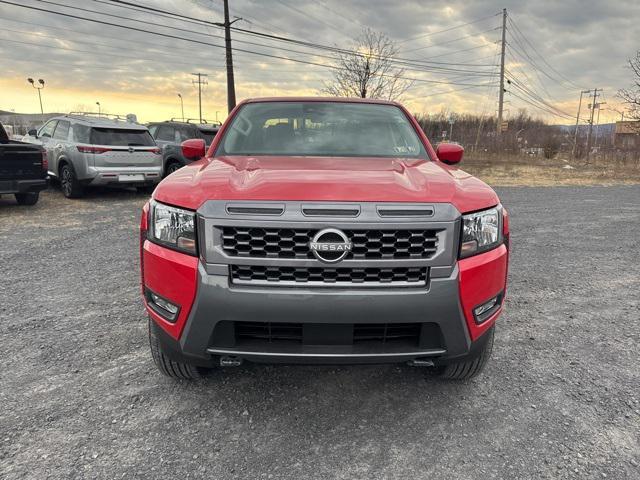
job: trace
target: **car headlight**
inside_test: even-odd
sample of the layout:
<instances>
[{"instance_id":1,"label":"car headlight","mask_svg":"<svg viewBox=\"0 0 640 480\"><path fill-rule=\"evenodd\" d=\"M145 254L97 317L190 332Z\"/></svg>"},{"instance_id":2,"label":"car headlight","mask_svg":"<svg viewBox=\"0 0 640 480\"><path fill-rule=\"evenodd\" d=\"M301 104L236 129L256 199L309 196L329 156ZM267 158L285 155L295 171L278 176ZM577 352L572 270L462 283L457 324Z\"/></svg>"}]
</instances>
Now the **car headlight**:
<instances>
[{"instance_id":1,"label":"car headlight","mask_svg":"<svg viewBox=\"0 0 640 480\"><path fill-rule=\"evenodd\" d=\"M501 211L498 207L462 216L462 233L460 251L460 258L463 258L487 251L499 245L502 240L501 229Z\"/></svg>"},{"instance_id":2,"label":"car headlight","mask_svg":"<svg viewBox=\"0 0 640 480\"><path fill-rule=\"evenodd\" d=\"M195 218L195 212L173 207L152 201L150 212L149 239L154 242L173 249L193 255L197 255L197 248Z\"/></svg>"}]
</instances>

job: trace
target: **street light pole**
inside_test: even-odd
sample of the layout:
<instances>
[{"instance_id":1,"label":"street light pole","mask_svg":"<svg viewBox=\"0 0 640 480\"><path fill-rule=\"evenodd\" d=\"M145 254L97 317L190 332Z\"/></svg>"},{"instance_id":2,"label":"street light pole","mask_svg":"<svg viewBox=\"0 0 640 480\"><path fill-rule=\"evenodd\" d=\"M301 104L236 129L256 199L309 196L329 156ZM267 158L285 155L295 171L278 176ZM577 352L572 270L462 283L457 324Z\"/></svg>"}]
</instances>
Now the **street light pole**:
<instances>
[{"instance_id":1,"label":"street light pole","mask_svg":"<svg viewBox=\"0 0 640 480\"><path fill-rule=\"evenodd\" d=\"M180 99L181 107L182 120L184 121L185 117L184 118L184 113L183 98L181 94L182 93L177 93L177 95Z\"/></svg>"},{"instance_id":2,"label":"street light pole","mask_svg":"<svg viewBox=\"0 0 640 480\"><path fill-rule=\"evenodd\" d=\"M41 94L40 90L44 88L45 86L45 82L43 79L39 79L38 82L39 86L37 85L36 84L33 78L28 78L27 80L38 92L39 101L41 110L41 114L43 114L43 108Z\"/></svg>"},{"instance_id":3,"label":"street light pole","mask_svg":"<svg viewBox=\"0 0 640 480\"><path fill-rule=\"evenodd\" d=\"M102 115L101 114L101 105L99 101L97 101L96 104L98 107L98 116Z\"/></svg>"}]
</instances>

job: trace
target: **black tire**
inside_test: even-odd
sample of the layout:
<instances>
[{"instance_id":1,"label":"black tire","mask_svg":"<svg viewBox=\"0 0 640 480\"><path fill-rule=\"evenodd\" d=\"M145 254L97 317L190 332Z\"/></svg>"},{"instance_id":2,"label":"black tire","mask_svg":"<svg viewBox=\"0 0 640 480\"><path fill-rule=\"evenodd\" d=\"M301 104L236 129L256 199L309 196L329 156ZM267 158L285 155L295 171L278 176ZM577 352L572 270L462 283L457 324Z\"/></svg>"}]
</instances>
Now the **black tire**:
<instances>
[{"instance_id":1,"label":"black tire","mask_svg":"<svg viewBox=\"0 0 640 480\"><path fill-rule=\"evenodd\" d=\"M28 192L26 193L16 193L15 198L18 204L28 206L34 205L38 202L39 196L39 192Z\"/></svg>"},{"instance_id":2,"label":"black tire","mask_svg":"<svg viewBox=\"0 0 640 480\"><path fill-rule=\"evenodd\" d=\"M461 381L468 380L476 376L482 372L491 356L494 340L494 333L495 327L493 327L484 334L488 336L479 355L472 359L450 364L443 367L438 371L438 376L443 379L450 380L457 380Z\"/></svg>"},{"instance_id":3,"label":"black tire","mask_svg":"<svg viewBox=\"0 0 640 480\"><path fill-rule=\"evenodd\" d=\"M167 164L165 168L164 176L165 178L172 173L180 169L183 165L179 162L175 160L170 160Z\"/></svg>"},{"instance_id":4,"label":"black tire","mask_svg":"<svg viewBox=\"0 0 640 480\"><path fill-rule=\"evenodd\" d=\"M149 340L152 357L156 366L161 373L166 376L177 379L190 380L201 378L202 374L200 369L196 366L185 363L172 360L163 352L161 345L157 337L156 329L158 328L150 317L148 321Z\"/></svg>"},{"instance_id":5,"label":"black tire","mask_svg":"<svg viewBox=\"0 0 640 480\"><path fill-rule=\"evenodd\" d=\"M69 164L65 163L60 170L60 184L63 195L68 198L80 198L83 194L83 187L77 178L73 167Z\"/></svg>"}]
</instances>

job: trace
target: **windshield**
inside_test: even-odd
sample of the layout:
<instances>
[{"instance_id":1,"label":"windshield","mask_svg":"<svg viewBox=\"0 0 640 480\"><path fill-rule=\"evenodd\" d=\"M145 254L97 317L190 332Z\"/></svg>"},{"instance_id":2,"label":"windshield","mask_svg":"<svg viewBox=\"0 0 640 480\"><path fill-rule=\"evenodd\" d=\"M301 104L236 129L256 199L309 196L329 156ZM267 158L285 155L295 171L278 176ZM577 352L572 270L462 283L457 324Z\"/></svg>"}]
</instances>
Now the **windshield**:
<instances>
[{"instance_id":1,"label":"windshield","mask_svg":"<svg viewBox=\"0 0 640 480\"><path fill-rule=\"evenodd\" d=\"M154 146L155 142L147 130L133 129L107 128L99 128L91 127L90 143L94 145L127 146Z\"/></svg>"},{"instance_id":2,"label":"windshield","mask_svg":"<svg viewBox=\"0 0 640 480\"><path fill-rule=\"evenodd\" d=\"M212 142L217 132L217 130L211 130L199 129L199 133L201 138L205 140L206 145L210 145Z\"/></svg>"},{"instance_id":3,"label":"windshield","mask_svg":"<svg viewBox=\"0 0 640 480\"><path fill-rule=\"evenodd\" d=\"M422 142L401 109L392 105L327 102L264 102L245 104L234 118L217 151L216 155L245 155L330 156L369 157L420 157L426 155Z\"/></svg>"}]
</instances>

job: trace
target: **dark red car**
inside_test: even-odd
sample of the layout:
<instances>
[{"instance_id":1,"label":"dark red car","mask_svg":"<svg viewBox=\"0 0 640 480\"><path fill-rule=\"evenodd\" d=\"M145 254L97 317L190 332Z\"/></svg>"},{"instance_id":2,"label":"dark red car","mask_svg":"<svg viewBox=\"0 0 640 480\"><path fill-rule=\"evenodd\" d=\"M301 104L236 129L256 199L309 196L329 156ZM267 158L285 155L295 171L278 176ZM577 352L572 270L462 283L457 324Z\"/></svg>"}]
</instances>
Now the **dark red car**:
<instances>
[{"instance_id":1,"label":"dark red car","mask_svg":"<svg viewBox=\"0 0 640 480\"><path fill-rule=\"evenodd\" d=\"M239 365L242 361L322 364L403 362L426 367L450 379L467 379L481 371L492 351L495 323L502 310L505 297L509 244L508 217L495 192L488 185L453 166L462 159L462 146L441 143L436 152L410 113L397 103L364 99L272 98L247 100L236 107L205 154L204 140L189 140L183 143L184 156L197 160L162 180L143 212L141 223L141 257L143 296L148 313L151 350L160 372L177 378L193 378L209 367Z\"/></svg>"}]
</instances>

